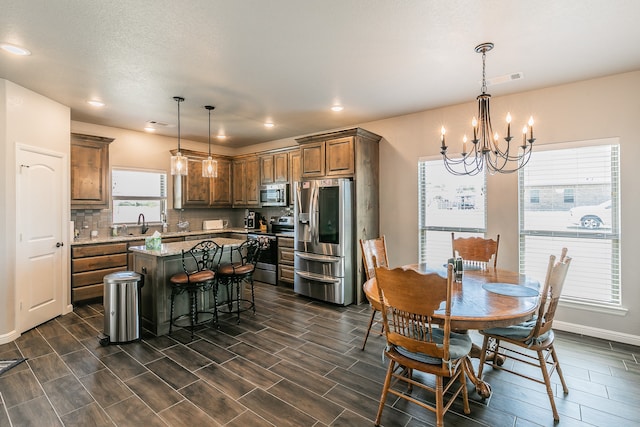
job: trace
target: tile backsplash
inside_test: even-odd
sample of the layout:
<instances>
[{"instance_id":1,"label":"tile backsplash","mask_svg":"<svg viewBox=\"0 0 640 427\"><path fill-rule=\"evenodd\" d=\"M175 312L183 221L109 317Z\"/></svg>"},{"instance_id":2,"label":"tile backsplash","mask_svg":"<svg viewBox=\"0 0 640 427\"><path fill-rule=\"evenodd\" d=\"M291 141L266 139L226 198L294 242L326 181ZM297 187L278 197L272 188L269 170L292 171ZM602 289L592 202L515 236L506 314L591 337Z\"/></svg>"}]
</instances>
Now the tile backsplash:
<instances>
[{"instance_id":1,"label":"tile backsplash","mask_svg":"<svg viewBox=\"0 0 640 427\"><path fill-rule=\"evenodd\" d=\"M168 232L178 231L177 224L181 219L189 222L191 231L201 230L204 220L218 219L227 220L230 228L244 227L245 209L235 208L221 209L188 209L180 210L168 209L167 214ZM79 231L81 239L90 236L91 231L98 231L98 236L106 236L111 234L112 226L112 213L111 209L101 210L71 210L71 219L74 223L74 227ZM289 212L284 208L259 208L255 210L268 220L273 216L280 216ZM138 234L140 226L136 224L127 224L127 233ZM149 234L156 230L161 231L161 223L149 223Z\"/></svg>"}]
</instances>

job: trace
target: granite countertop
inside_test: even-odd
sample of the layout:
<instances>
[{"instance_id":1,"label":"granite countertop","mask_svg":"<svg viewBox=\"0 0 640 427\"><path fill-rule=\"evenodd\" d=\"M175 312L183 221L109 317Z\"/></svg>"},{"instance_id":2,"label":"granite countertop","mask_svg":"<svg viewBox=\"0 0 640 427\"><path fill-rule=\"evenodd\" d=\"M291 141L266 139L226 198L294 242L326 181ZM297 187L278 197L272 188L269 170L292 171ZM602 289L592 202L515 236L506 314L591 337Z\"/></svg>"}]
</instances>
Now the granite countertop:
<instances>
[{"instance_id":1,"label":"granite countertop","mask_svg":"<svg viewBox=\"0 0 640 427\"><path fill-rule=\"evenodd\" d=\"M74 239L71 243L72 246L77 245L82 245L102 243L113 243L133 241L142 240L153 235L153 231L149 233L145 234L110 236L101 236L94 238L85 237L87 238ZM171 232L161 233L162 238L180 237L216 234L233 233L241 233L245 234L254 230L248 230L242 227L238 228L231 228L212 230L200 230L185 232Z\"/></svg>"},{"instance_id":2,"label":"granite countertop","mask_svg":"<svg viewBox=\"0 0 640 427\"><path fill-rule=\"evenodd\" d=\"M149 250L144 246L133 246L129 248L130 251L160 257L166 257L176 255L181 255L183 250L190 250L197 242L195 241L186 241L182 242L177 242L162 244L160 249L156 250ZM237 246L245 242L245 240L228 238L213 238L212 240L221 246Z\"/></svg>"}]
</instances>

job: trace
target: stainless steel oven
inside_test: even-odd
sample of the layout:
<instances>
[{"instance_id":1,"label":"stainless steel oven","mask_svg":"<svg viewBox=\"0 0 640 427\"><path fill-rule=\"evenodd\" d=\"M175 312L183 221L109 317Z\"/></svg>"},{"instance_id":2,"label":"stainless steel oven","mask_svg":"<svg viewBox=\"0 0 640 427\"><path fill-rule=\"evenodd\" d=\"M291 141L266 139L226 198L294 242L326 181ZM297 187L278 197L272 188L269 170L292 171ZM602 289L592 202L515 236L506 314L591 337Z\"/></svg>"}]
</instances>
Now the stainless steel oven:
<instances>
[{"instance_id":1,"label":"stainless steel oven","mask_svg":"<svg viewBox=\"0 0 640 427\"><path fill-rule=\"evenodd\" d=\"M278 257L277 240L275 235L252 233L247 234L247 239L252 240L260 240L262 249L259 256L255 271L253 276L255 280L274 285L277 284L277 261Z\"/></svg>"},{"instance_id":2,"label":"stainless steel oven","mask_svg":"<svg viewBox=\"0 0 640 427\"><path fill-rule=\"evenodd\" d=\"M260 189L260 201L261 205L265 207L270 206L288 206L288 184L282 183L274 184L262 185Z\"/></svg>"}]
</instances>

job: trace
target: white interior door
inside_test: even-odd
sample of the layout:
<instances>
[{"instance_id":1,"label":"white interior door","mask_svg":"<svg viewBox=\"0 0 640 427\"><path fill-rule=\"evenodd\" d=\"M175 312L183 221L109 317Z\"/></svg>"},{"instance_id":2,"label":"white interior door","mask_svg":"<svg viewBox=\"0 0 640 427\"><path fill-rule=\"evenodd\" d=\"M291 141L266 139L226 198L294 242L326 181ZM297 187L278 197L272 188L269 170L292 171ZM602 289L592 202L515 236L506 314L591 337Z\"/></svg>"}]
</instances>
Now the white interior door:
<instances>
[{"instance_id":1,"label":"white interior door","mask_svg":"<svg viewBox=\"0 0 640 427\"><path fill-rule=\"evenodd\" d=\"M64 181L63 156L55 153L46 153L19 146L16 153L17 163L17 237L16 294L18 298L17 311L19 332L24 332L63 313L63 272L62 263L64 259L62 210L64 203L62 199Z\"/></svg>"}]
</instances>

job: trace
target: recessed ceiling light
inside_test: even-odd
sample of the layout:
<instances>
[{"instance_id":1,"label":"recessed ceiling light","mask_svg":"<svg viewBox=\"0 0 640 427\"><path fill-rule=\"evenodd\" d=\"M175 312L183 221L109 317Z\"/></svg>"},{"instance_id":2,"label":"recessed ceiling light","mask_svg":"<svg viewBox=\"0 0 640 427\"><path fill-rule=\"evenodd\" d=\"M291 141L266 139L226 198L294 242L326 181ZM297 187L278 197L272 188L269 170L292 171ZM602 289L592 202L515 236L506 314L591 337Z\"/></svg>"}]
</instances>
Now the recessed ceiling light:
<instances>
[{"instance_id":1,"label":"recessed ceiling light","mask_svg":"<svg viewBox=\"0 0 640 427\"><path fill-rule=\"evenodd\" d=\"M1 45L0 43L0 49L13 54L21 56L28 56L32 53L28 50L19 46L14 45L6 43L2 43Z\"/></svg>"},{"instance_id":2,"label":"recessed ceiling light","mask_svg":"<svg viewBox=\"0 0 640 427\"><path fill-rule=\"evenodd\" d=\"M222 140L226 139L227 137L226 135L222 134L218 135L217 134L217 139Z\"/></svg>"},{"instance_id":3,"label":"recessed ceiling light","mask_svg":"<svg viewBox=\"0 0 640 427\"><path fill-rule=\"evenodd\" d=\"M264 126L268 128L270 128L274 127L274 123L270 122L266 122L265 124L264 122Z\"/></svg>"},{"instance_id":4,"label":"recessed ceiling light","mask_svg":"<svg viewBox=\"0 0 640 427\"><path fill-rule=\"evenodd\" d=\"M104 102L97 100L88 100L87 103L92 106L95 107L102 107L105 105Z\"/></svg>"},{"instance_id":5,"label":"recessed ceiling light","mask_svg":"<svg viewBox=\"0 0 640 427\"><path fill-rule=\"evenodd\" d=\"M345 108L341 105L335 105L331 107L331 110L335 112L339 112L343 110Z\"/></svg>"},{"instance_id":6,"label":"recessed ceiling light","mask_svg":"<svg viewBox=\"0 0 640 427\"><path fill-rule=\"evenodd\" d=\"M154 127L150 126L145 126L144 130L147 132L154 132L157 130Z\"/></svg>"}]
</instances>

